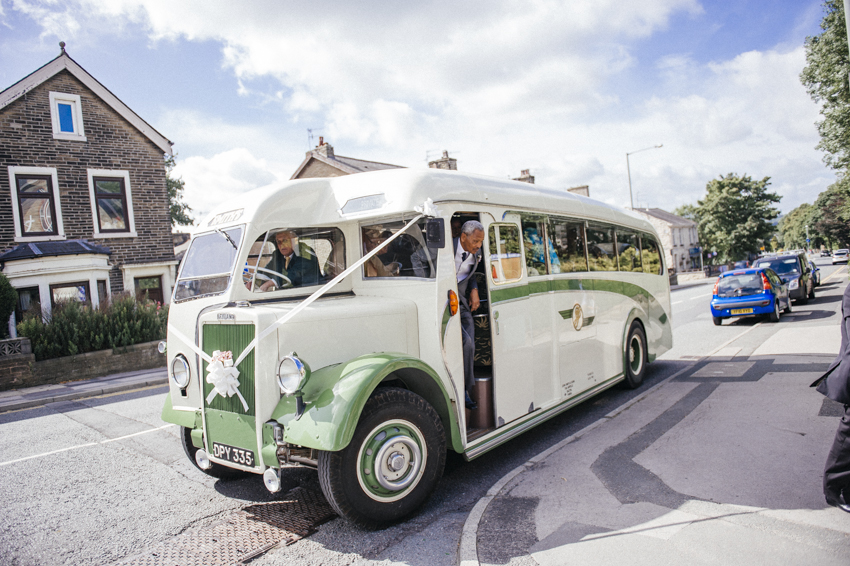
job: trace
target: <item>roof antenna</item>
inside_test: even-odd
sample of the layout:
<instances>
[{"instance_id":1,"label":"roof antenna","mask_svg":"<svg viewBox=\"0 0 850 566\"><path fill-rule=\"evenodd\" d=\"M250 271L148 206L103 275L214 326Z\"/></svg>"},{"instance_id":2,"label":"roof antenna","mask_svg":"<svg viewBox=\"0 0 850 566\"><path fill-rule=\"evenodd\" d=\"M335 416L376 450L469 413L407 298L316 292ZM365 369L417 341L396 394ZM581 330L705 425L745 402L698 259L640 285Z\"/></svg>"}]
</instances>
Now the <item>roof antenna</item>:
<instances>
[{"instance_id":1,"label":"roof antenna","mask_svg":"<svg viewBox=\"0 0 850 566\"><path fill-rule=\"evenodd\" d=\"M61 49L61 54L65 54L65 45L66 45L64 41L60 41L59 44L59 45Z\"/></svg>"}]
</instances>

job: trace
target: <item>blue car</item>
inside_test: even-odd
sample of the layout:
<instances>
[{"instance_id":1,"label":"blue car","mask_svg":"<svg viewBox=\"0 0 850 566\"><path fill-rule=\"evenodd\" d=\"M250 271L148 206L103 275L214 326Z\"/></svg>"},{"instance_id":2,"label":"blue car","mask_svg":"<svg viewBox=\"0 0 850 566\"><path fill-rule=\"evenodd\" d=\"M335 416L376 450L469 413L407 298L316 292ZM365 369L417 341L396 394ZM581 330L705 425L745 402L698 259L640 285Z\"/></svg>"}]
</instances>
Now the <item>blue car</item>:
<instances>
[{"instance_id":1,"label":"blue car","mask_svg":"<svg viewBox=\"0 0 850 566\"><path fill-rule=\"evenodd\" d=\"M722 324L723 319L742 316L769 315L771 322L778 322L780 318L780 309L789 314L792 310L790 297L787 286L772 269L765 267L730 271L722 273L715 284L710 306L714 324L718 326Z\"/></svg>"}]
</instances>

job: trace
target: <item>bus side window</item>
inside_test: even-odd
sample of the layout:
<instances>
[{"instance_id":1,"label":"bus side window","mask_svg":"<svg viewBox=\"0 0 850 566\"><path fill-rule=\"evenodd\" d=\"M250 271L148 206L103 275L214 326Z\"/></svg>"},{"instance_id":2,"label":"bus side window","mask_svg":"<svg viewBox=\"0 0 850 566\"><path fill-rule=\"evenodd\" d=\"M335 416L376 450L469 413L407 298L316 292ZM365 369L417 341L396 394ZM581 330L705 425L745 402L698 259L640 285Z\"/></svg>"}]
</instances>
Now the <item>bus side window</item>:
<instances>
[{"instance_id":1,"label":"bus side window","mask_svg":"<svg viewBox=\"0 0 850 566\"><path fill-rule=\"evenodd\" d=\"M587 259L585 252L584 223L576 221L570 222L564 219L550 217L547 229L549 240L553 243L555 252L559 261L559 269L560 273L577 272L588 272Z\"/></svg>"},{"instance_id":2,"label":"bus side window","mask_svg":"<svg viewBox=\"0 0 850 566\"><path fill-rule=\"evenodd\" d=\"M644 272L659 275L662 273L662 269L661 258L658 245L654 238L645 234L641 234L641 253Z\"/></svg>"},{"instance_id":3,"label":"bus side window","mask_svg":"<svg viewBox=\"0 0 850 566\"><path fill-rule=\"evenodd\" d=\"M523 243L525 254L525 261L527 270L529 277L543 275L547 275L547 268L546 257L547 251L545 227L545 222L537 218L529 218L523 215L522 222ZM555 268L559 263L557 255L552 255L551 260L553 267L553 272L558 272L561 270ZM553 247L550 242L547 249L551 252Z\"/></svg>"},{"instance_id":4,"label":"bus side window","mask_svg":"<svg viewBox=\"0 0 850 566\"><path fill-rule=\"evenodd\" d=\"M642 272L641 259L641 253L639 249L638 234L624 230L617 228L616 233L617 240L619 271Z\"/></svg>"},{"instance_id":5,"label":"bus side window","mask_svg":"<svg viewBox=\"0 0 850 566\"><path fill-rule=\"evenodd\" d=\"M589 224L587 228L587 239L589 266L591 271L618 271L617 260L614 247L615 243L612 226L597 224Z\"/></svg>"},{"instance_id":6,"label":"bus side window","mask_svg":"<svg viewBox=\"0 0 850 566\"><path fill-rule=\"evenodd\" d=\"M521 279L523 262L519 239L519 230L517 226L512 224L490 225L489 232L490 274L494 283L501 284Z\"/></svg>"}]
</instances>

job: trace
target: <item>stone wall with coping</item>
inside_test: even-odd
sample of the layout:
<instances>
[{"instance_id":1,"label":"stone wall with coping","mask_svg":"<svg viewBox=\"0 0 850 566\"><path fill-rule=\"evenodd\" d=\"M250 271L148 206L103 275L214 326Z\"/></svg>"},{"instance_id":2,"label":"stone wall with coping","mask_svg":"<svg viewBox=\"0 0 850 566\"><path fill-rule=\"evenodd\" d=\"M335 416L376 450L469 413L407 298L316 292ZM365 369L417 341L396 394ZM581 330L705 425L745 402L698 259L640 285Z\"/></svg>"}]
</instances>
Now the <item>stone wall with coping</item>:
<instances>
[{"instance_id":1,"label":"stone wall with coping","mask_svg":"<svg viewBox=\"0 0 850 566\"><path fill-rule=\"evenodd\" d=\"M15 340L25 342L25 352L0 356L0 390L4 390L96 378L118 373L147 369L154 369L164 367L166 363L165 354L158 353L157 346L159 341L147 342L113 350L105 350L36 362L34 356L30 351L29 339L24 338ZM3 339L0 343L0 352L4 343L12 341Z\"/></svg>"}]
</instances>

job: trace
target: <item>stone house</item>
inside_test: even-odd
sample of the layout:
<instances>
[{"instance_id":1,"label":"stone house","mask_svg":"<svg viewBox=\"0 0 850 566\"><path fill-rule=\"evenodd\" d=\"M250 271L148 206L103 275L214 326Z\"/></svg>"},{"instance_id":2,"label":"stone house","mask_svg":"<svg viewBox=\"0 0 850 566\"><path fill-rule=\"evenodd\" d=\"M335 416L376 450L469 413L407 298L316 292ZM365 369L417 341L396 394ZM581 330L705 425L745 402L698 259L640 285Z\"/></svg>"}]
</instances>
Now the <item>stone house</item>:
<instances>
[{"instance_id":1,"label":"stone house","mask_svg":"<svg viewBox=\"0 0 850 566\"><path fill-rule=\"evenodd\" d=\"M48 314L57 300L76 299L95 306L108 297L124 291L145 293L157 301L168 302L175 277L175 261L166 184L165 155L172 155L171 143L73 60L63 48L59 56L0 93L0 251L0 268L20 294L17 316L37 301Z\"/></svg>"},{"instance_id":2,"label":"stone house","mask_svg":"<svg viewBox=\"0 0 850 566\"><path fill-rule=\"evenodd\" d=\"M660 236L660 242L666 251L665 259L668 270L678 272L696 271L701 269L701 248L698 240L697 225L694 221L681 217L658 208L637 208L632 209L651 223Z\"/></svg>"},{"instance_id":3,"label":"stone house","mask_svg":"<svg viewBox=\"0 0 850 566\"><path fill-rule=\"evenodd\" d=\"M307 152L305 158L290 178L299 179L325 177L334 177L357 173L387 169L402 168L401 166L335 155L333 147L324 141L323 137L319 137L319 145L314 149Z\"/></svg>"}]
</instances>

